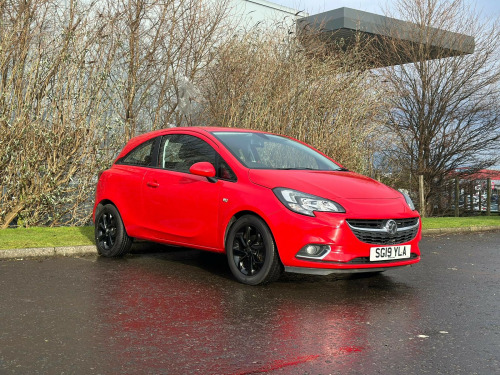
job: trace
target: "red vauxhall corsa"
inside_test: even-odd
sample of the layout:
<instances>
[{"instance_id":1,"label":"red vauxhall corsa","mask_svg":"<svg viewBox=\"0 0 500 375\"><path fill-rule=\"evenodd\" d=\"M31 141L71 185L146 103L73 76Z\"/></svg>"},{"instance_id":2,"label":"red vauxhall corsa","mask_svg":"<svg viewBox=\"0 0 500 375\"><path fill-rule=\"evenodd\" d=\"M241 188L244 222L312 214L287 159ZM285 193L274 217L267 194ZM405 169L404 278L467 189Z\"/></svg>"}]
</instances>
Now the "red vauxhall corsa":
<instances>
[{"instance_id":1,"label":"red vauxhall corsa","mask_svg":"<svg viewBox=\"0 0 500 375\"><path fill-rule=\"evenodd\" d=\"M160 130L139 136L129 141L110 169L103 172L98 181L94 211L96 247L100 255L108 257L120 256L129 251L133 238L178 245L227 254L229 266L236 279L245 284L255 285L275 281L283 271L321 275L344 272L380 272L392 267L406 266L420 261L419 243L421 236L420 217L409 197L372 179L347 170L317 150L294 139L269 133L233 128L198 128L191 127Z\"/></svg>"}]
</instances>

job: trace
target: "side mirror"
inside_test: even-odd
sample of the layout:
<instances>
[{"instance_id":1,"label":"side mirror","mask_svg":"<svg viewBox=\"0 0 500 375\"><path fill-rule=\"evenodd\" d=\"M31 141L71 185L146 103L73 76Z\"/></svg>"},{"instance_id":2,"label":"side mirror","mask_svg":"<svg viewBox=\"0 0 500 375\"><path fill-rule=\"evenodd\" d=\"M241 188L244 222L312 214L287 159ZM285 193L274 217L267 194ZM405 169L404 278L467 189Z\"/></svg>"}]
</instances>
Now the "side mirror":
<instances>
[{"instance_id":1,"label":"side mirror","mask_svg":"<svg viewBox=\"0 0 500 375\"><path fill-rule=\"evenodd\" d=\"M189 172L192 174L207 177L211 182L211 178L215 177L216 173L214 166L211 163L207 162L197 162L190 167Z\"/></svg>"}]
</instances>

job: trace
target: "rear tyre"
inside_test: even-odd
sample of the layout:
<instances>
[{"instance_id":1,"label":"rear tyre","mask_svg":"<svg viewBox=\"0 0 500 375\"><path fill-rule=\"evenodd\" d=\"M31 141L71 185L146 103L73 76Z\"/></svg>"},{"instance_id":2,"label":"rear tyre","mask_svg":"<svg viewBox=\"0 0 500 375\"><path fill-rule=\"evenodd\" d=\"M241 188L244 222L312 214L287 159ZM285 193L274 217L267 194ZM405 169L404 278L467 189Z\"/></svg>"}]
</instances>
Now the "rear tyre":
<instances>
[{"instance_id":1,"label":"rear tyre","mask_svg":"<svg viewBox=\"0 0 500 375\"><path fill-rule=\"evenodd\" d=\"M122 256L129 251L132 243L132 239L127 234L120 215L116 207L110 204L104 206L97 212L95 220L95 241L98 253L102 256L107 257L117 257Z\"/></svg>"},{"instance_id":2,"label":"rear tyre","mask_svg":"<svg viewBox=\"0 0 500 375\"><path fill-rule=\"evenodd\" d=\"M226 251L229 267L236 279L240 282L249 285L256 285L269 283L278 279L283 270L274 242L272 235L268 227L262 220L255 216L249 215L245 215L238 219L230 228L226 241Z\"/></svg>"}]
</instances>

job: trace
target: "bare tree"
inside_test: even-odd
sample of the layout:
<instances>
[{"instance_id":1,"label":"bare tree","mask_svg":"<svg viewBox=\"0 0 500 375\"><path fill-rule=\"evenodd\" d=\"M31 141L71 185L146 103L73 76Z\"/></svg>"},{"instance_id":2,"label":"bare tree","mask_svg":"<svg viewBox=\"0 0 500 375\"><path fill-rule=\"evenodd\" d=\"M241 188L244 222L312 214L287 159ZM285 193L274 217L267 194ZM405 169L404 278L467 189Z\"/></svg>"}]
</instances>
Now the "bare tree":
<instances>
[{"instance_id":1,"label":"bare tree","mask_svg":"<svg viewBox=\"0 0 500 375\"><path fill-rule=\"evenodd\" d=\"M22 225L70 223L86 222L91 214L89 209L82 211L81 207L88 205L94 188L93 178L104 160L108 160L110 156L101 148L106 129L102 124L108 109L105 97L113 51L106 39L106 23L90 22L88 16L94 4L88 2L84 7L71 0L66 4L56 1L29 0L25 1L1 0L0 8L0 226L5 229L16 217Z\"/></svg>"},{"instance_id":2,"label":"bare tree","mask_svg":"<svg viewBox=\"0 0 500 375\"><path fill-rule=\"evenodd\" d=\"M381 115L387 110L385 96L377 76L370 73L365 66L363 52L356 47L344 52L339 46L325 44L314 35L307 35L307 43L283 32L278 23L276 29L253 30L233 38L231 42L217 49L218 60L208 69L203 87L205 110L202 122L209 125L258 129L289 135L311 144L349 168L361 172L369 172L370 160L377 137L376 129L385 121Z\"/></svg>"},{"instance_id":3,"label":"bare tree","mask_svg":"<svg viewBox=\"0 0 500 375\"><path fill-rule=\"evenodd\" d=\"M397 94L392 97L392 110L389 117L385 159L389 166L389 171L400 178L400 184L416 192L417 175L424 175L426 207L420 207L421 212L431 214L434 208L439 206L441 192L445 186L445 179L449 178L456 169L466 167L470 172L493 165L498 162L500 153L500 103L499 99L500 67L499 53L500 33L497 20L485 20L462 0L396 0L395 7L398 18L414 23L416 27L407 27L391 30L391 39L383 40L385 54L402 63L382 70L384 81ZM449 57L450 50L466 51L471 49L471 35L476 40L473 54L460 54ZM450 48L435 48L443 45Z\"/></svg>"},{"instance_id":4,"label":"bare tree","mask_svg":"<svg viewBox=\"0 0 500 375\"><path fill-rule=\"evenodd\" d=\"M200 0L127 0L113 1L108 2L108 16L115 21L113 31L119 45L113 72L113 81L115 90L111 95L114 99L115 111L119 116L121 122L115 125L123 127L125 141L139 133L164 127L171 122L179 125L191 123L191 102L195 93L194 88L203 70L214 58L212 51L215 45L220 44L229 36L226 31L226 18L229 11L228 0L216 0L212 1Z\"/></svg>"},{"instance_id":5,"label":"bare tree","mask_svg":"<svg viewBox=\"0 0 500 375\"><path fill-rule=\"evenodd\" d=\"M125 141L138 133L166 126L170 121L180 124L190 124L194 86L204 68L213 60L212 47L221 44L228 0L161 0L82 1L78 0L0 0L0 171L0 227L5 228L14 221L25 226L34 225L80 224L89 221L97 172L110 163L117 150Z\"/></svg>"}]
</instances>

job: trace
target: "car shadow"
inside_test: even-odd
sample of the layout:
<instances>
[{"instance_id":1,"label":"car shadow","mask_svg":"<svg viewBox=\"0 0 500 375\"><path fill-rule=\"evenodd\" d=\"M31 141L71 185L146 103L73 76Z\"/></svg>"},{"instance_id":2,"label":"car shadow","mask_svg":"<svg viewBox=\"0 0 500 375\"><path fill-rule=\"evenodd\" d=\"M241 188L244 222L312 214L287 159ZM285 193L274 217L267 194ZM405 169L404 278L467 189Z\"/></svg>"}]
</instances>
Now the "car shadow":
<instances>
[{"instance_id":1,"label":"car shadow","mask_svg":"<svg viewBox=\"0 0 500 375\"><path fill-rule=\"evenodd\" d=\"M180 264L197 269L206 275L214 275L218 278L233 282L243 288L248 287L237 283L230 271L225 254L204 251L186 247L171 246L143 241L138 241L133 244L130 253L126 255L125 260L131 260L137 257L154 258L162 263L167 263L175 269L175 264ZM321 286L329 289L334 285L341 286L350 290L354 284L358 288L366 288L367 293L373 293L376 289L380 292L387 291L394 293L398 291L405 293L412 288L404 283L395 282L391 276L384 273L354 273L332 274L325 276L311 275L292 273L283 273L279 279L273 283L274 288L292 288L297 289ZM270 285L263 285L264 289Z\"/></svg>"},{"instance_id":2,"label":"car shadow","mask_svg":"<svg viewBox=\"0 0 500 375\"><path fill-rule=\"evenodd\" d=\"M133 243L131 250L128 256L153 257L162 261L181 264L195 267L199 269L229 280L234 280L227 263L227 259L225 254L206 251L185 247L164 245L155 243L138 241Z\"/></svg>"}]
</instances>

